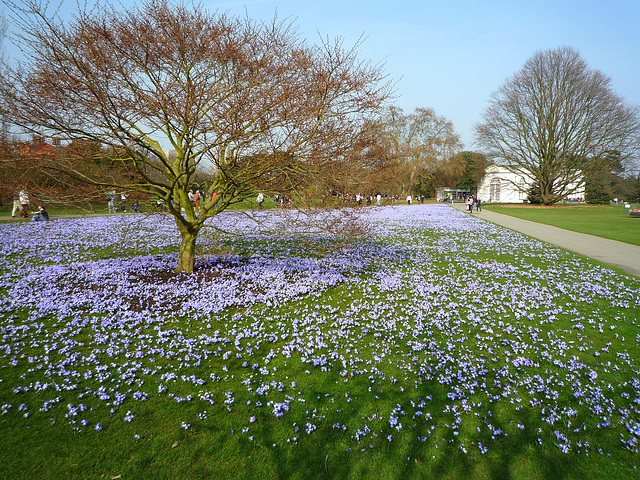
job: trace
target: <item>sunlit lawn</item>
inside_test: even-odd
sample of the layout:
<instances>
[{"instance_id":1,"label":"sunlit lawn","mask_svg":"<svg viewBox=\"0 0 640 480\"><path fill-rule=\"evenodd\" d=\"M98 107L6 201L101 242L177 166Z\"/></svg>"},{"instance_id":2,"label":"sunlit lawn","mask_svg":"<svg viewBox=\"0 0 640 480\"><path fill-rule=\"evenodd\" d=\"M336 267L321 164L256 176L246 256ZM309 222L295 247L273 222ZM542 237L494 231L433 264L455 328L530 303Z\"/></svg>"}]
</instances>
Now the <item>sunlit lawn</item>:
<instances>
[{"instance_id":1,"label":"sunlit lawn","mask_svg":"<svg viewBox=\"0 0 640 480\"><path fill-rule=\"evenodd\" d=\"M177 238L168 216L123 216L0 225L0 478L577 478L635 478L640 434L640 282L550 246L441 205L367 209L378 229L375 238L343 247L332 238L301 239L261 233L240 214L223 215L216 225L251 234L240 239L205 235L202 248L218 256L204 256L195 275L171 275ZM263 222L284 213L261 212Z\"/></svg>"},{"instance_id":2,"label":"sunlit lawn","mask_svg":"<svg viewBox=\"0 0 640 480\"><path fill-rule=\"evenodd\" d=\"M540 223L551 225L570 230L616 240L640 246L640 218L632 218L629 214L629 209L621 205L615 206L576 206L562 205L547 207L532 205L483 205L483 209Z\"/></svg>"},{"instance_id":3,"label":"sunlit lawn","mask_svg":"<svg viewBox=\"0 0 640 480\"><path fill-rule=\"evenodd\" d=\"M106 201L101 203L90 203L74 205L65 205L60 203L46 204L44 205L51 217L55 218L60 217L81 216L104 215L110 213ZM166 210L157 206L155 200L145 200L140 202L128 201L123 204L118 201L115 214L147 213L157 213L166 212ZM258 210L259 208L255 199L250 198L229 207L230 211L247 210ZM342 203L338 197L324 200L316 199L310 199L311 207L328 207L333 205ZM284 206L288 208L288 203L279 204L275 202L274 198L265 197L262 208L266 210ZM12 212L12 205L0 206L0 217L10 217ZM34 201L29 207L29 212L36 210L40 202ZM26 220L17 217L11 221L30 221L31 213ZM295 197L293 202L298 204L303 200L299 197ZM137 211L132 211L132 205L137 204ZM387 203L390 201L386 199L383 202Z\"/></svg>"},{"instance_id":4,"label":"sunlit lawn","mask_svg":"<svg viewBox=\"0 0 640 480\"><path fill-rule=\"evenodd\" d=\"M80 216L103 215L109 213L107 202L101 203L91 203L75 205L54 204L50 205L46 204L44 205L51 217L70 216ZM140 202L128 201L123 204L118 201L116 214L132 213L132 204L137 203L138 212L149 213L159 212L155 200L147 200ZM239 204L231 206L231 210L252 209L258 208L256 202L252 200L247 200ZM12 209L11 205L0 206L0 217L7 217L11 216ZM273 199L265 199L264 208L274 208L275 206ZM33 202L29 208L30 212L36 210L38 206L38 202Z\"/></svg>"}]
</instances>

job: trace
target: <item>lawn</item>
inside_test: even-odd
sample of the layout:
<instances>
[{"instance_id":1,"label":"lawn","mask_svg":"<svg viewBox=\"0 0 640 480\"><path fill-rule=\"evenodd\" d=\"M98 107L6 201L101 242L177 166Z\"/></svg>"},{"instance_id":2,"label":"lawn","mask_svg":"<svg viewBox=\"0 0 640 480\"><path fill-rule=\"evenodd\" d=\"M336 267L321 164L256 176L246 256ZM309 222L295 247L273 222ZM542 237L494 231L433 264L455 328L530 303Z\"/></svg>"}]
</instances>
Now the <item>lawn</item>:
<instances>
[{"instance_id":1,"label":"lawn","mask_svg":"<svg viewBox=\"0 0 640 480\"><path fill-rule=\"evenodd\" d=\"M587 205L575 206L561 205L548 207L533 205L492 205L482 205L487 210L535 222L551 225L569 230L624 242L640 246L640 219L630 217L629 210L621 206L593 206Z\"/></svg>"},{"instance_id":2,"label":"lawn","mask_svg":"<svg viewBox=\"0 0 640 480\"><path fill-rule=\"evenodd\" d=\"M82 205L66 205L60 204L44 205L50 216L54 218L59 217L71 217L99 215L105 215L109 213L107 204L105 203L89 203ZM228 210L255 210L259 207L254 199L247 199L239 203L231 205ZM146 200L138 203L138 212L145 213L158 213L158 209L155 200ZM271 209L280 206L271 198L265 197L263 207L263 209ZM12 205L0 206L0 217L11 217ZM124 206L124 211L118 210L115 214L132 213L131 207L133 202L129 201ZM340 203L340 200L336 198L327 199L325 204L333 204ZM312 207L319 207L322 201L317 199L312 199ZM37 209L38 202L32 202L29 208L30 212ZM10 221L29 221L32 215L25 219L18 218ZM119 208L123 208L118 202Z\"/></svg>"},{"instance_id":3,"label":"lawn","mask_svg":"<svg viewBox=\"0 0 640 480\"><path fill-rule=\"evenodd\" d=\"M567 252L439 204L365 209L377 233L355 244L343 244L331 237L278 236L259 230L241 214L231 212L215 218L215 226L245 234L244 238L209 234L202 238L203 255L193 276L172 274L178 237L168 215L136 215L56 220L47 223L13 222L0 228L0 478L342 478L564 478L636 478L640 435L640 282ZM271 211L255 213L266 225L294 212Z\"/></svg>"},{"instance_id":4,"label":"lawn","mask_svg":"<svg viewBox=\"0 0 640 480\"><path fill-rule=\"evenodd\" d=\"M84 205L77 205L77 206L57 204L49 205L44 205L51 217L57 217L103 215L108 214L108 207L106 203L88 203ZM157 208L154 200L140 201L137 210L144 213L157 212ZM237 205L233 205L232 209L236 210L258 208L254 201L247 200ZM12 205L0 206L0 217L11 217ZM132 213L131 209L133 202L129 201L123 206L124 210L116 212L117 214L126 213ZM265 208L270 208L275 207L275 202L271 199L265 199ZM29 208L30 212L37 209L37 203L32 203Z\"/></svg>"}]
</instances>

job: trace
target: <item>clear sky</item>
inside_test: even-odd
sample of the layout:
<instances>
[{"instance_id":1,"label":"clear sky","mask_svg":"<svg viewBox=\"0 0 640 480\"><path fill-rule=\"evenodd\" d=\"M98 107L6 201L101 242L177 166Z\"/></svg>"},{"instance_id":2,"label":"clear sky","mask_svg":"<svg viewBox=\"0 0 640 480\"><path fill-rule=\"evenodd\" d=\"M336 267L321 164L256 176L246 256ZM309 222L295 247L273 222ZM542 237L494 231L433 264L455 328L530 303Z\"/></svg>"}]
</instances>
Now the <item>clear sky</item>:
<instances>
[{"instance_id":1,"label":"clear sky","mask_svg":"<svg viewBox=\"0 0 640 480\"><path fill-rule=\"evenodd\" d=\"M353 45L363 33L367 39L360 50L362 57L377 62L385 62L385 69L397 83L395 104L408 113L419 107L430 107L453 123L467 149L473 149L474 125L478 123L491 95L537 51L569 46L577 49L589 66L611 77L613 89L630 104L640 106L640 0L484 0L425 0L421 1L343 0L288 1L280 0L204 0L203 4L212 9L242 15L246 11L251 18L269 20L277 10L279 18L294 18L304 36L311 42L317 41L318 35L344 38L346 45Z\"/></svg>"},{"instance_id":2,"label":"clear sky","mask_svg":"<svg viewBox=\"0 0 640 480\"><path fill-rule=\"evenodd\" d=\"M408 113L419 107L430 107L453 123L467 149L474 149L474 124L479 123L490 96L537 51L567 46L577 49L589 65L611 77L613 89L630 104L640 106L640 1L636 0L454 0L391 0L201 0L206 8L268 21L277 13L279 19L294 18L303 37L313 44L321 37L343 37L346 46L351 46L363 35L367 38L360 49L362 58L385 63L384 68L397 83L395 104ZM62 11L75 9L76 0L64 0ZM130 5L134 0L119 0Z\"/></svg>"}]
</instances>

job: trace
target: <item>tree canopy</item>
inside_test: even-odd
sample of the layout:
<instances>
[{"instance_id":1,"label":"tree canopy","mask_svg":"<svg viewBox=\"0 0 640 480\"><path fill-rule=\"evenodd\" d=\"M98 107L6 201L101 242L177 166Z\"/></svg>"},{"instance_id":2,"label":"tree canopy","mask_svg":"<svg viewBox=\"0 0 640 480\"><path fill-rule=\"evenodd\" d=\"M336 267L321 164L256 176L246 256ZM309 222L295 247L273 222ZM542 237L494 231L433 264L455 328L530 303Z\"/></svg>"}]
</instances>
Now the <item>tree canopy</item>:
<instances>
[{"instance_id":1,"label":"tree canopy","mask_svg":"<svg viewBox=\"0 0 640 480\"><path fill-rule=\"evenodd\" d=\"M583 180L594 166L607 157L607 152L616 151L622 160L636 158L640 145L640 122L637 108L629 106L612 90L610 78L588 66L575 49L568 47L536 52L515 75L507 81L491 98L482 120L476 129L479 144L486 149L490 158L516 172L528 175L539 188L542 202L548 205L557 202L581 187Z\"/></svg>"},{"instance_id":2,"label":"tree canopy","mask_svg":"<svg viewBox=\"0 0 640 480\"><path fill-rule=\"evenodd\" d=\"M275 19L268 24L208 11L200 5L190 6L169 0L146 0L137 6L126 8L105 3L78 11L69 22L50 14L39 0L10 3L19 33L14 38L27 57L10 70L0 84L5 113L23 130L70 141L76 139L97 142L134 167L139 175L130 183L113 183L74 168L74 163L58 156L50 167L107 188L114 187L157 195L165 200L182 236L178 271L192 271L196 236L207 219L264 188L276 189L283 185L294 185L337 156L367 119L390 94L390 88L379 66L358 59L357 45L347 50L340 39L325 39L313 46L300 39L293 22ZM187 198L195 175L207 172L207 189L199 215Z\"/></svg>"},{"instance_id":3,"label":"tree canopy","mask_svg":"<svg viewBox=\"0 0 640 480\"><path fill-rule=\"evenodd\" d=\"M462 145L452 123L442 116L438 116L432 108L416 108L414 112L406 115L401 108L393 106L384 110L381 121L383 141L390 155L397 159L402 168L398 176L402 182L401 189L404 193L414 191L419 183L419 177L436 170L462 149Z\"/></svg>"}]
</instances>

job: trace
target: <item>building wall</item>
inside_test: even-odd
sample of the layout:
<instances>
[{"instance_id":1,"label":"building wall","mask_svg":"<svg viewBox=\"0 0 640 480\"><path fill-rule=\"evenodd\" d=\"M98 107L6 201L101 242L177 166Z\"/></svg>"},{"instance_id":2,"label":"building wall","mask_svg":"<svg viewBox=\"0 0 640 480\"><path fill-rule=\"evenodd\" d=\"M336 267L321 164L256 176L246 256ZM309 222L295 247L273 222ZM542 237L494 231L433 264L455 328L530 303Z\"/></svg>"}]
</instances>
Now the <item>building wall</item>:
<instances>
[{"instance_id":1,"label":"building wall","mask_svg":"<svg viewBox=\"0 0 640 480\"><path fill-rule=\"evenodd\" d=\"M525 203L527 200L527 192L533 183L533 179L529 176L527 171L523 170L518 173L514 173L502 166L496 165L492 165L487 168L485 175L478 186L476 195L482 202L497 203ZM584 201L584 184L570 196L569 200L576 201Z\"/></svg>"},{"instance_id":2,"label":"building wall","mask_svg":"<svg viewBox=\"0 0 640 480\"><path fill-rule=\"evenodd\" d=\"M485 175L478 186L477 193L477 197L484 202L497 203L522 203L526 201L527 197L527 191L532 182L530 178L524 174L516 174L503 167L495 165L492 165L487 168Z\"/></svg>"}]
</instances>

